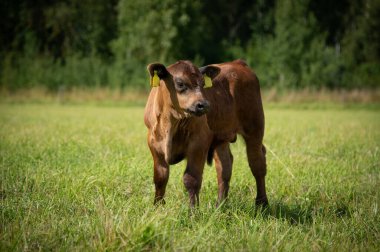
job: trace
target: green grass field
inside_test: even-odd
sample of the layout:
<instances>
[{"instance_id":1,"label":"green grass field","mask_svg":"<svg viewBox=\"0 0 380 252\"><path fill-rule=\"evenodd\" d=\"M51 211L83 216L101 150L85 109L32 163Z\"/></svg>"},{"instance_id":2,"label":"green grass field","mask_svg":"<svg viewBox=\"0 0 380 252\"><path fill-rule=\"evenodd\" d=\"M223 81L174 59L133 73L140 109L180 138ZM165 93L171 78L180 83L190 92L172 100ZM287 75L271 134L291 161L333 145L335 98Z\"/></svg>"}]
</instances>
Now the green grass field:
<instances>
[{"instance_id":1,"label":"green grass field","mask_svg":"<svg viewBox=\"0 0 380 252\"><path fill-rule=\"evenodd\" d=\"M183 162L172 167L166 197L166 205L155 208L152 204L154 191L152 161L146 143L146 131L143 121L143 106L113 106L37 104L17 104L1 103L0 108L0 162L1 175L0 208L1 214L0 251L76 250L179 251L267 251L271 250L332 251L380 251L380 110L376 108L358 108L300 109L295 106L285 108L273 106L266 109L266 130L265 141L268 151L267 157L268 165L267 186L270 208L264 211L257 211L254 206L255 184L246 160L245 147L240 138L232 149L235 159L229 201L217 210L214 206L217 194L216 173L213 167L206 166L200 200L200 207L189 215L187 195L182 184Z\"/></svg>"}]
</instances>

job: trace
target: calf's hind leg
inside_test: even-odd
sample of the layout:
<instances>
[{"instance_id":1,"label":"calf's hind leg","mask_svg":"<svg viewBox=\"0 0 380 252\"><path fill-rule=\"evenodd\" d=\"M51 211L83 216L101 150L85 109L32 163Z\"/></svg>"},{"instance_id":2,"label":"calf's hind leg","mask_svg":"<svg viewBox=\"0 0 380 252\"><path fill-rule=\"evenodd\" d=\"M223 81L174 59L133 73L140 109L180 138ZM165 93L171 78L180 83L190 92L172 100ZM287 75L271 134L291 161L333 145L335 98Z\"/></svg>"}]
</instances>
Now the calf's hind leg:
<instances>
[{"instance_id":1,"label":"calf's hind leg","mask_svg":"<svg viewBox=\"0 0 380 252\"><path fill-rule=\"evenodd\" d=\"M265 181L266 171L266 151L264 146L261 141L259 141L253 137L244 137L246 143L247 155L250 168L253 175L256 181L257 190L256 205L261 205L266 206L268 205L268 201L266 193Z\"/></svg>"},{"instance_id":2,"label":"calf's hind leg","mask_svg":"<svg viewBox=\"0 0 380 252\"><path fill-rule=\"evenodd\" d=\"M226 143L219 146L215 149L214 158L217 175L218 185L218 197L216 206L219 206L220 203L227 198L229 189L229 183L231 178L233 158L232 154L229 147L229 143Z\"/></svg>"}]
</instances>

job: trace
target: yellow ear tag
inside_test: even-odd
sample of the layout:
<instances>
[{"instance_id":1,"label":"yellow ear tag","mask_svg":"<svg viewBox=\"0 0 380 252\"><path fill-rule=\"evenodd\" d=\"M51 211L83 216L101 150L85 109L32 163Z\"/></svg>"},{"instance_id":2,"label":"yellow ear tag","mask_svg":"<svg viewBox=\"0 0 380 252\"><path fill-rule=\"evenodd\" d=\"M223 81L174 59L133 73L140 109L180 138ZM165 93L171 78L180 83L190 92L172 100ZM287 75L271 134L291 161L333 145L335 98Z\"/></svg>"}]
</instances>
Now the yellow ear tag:
<instances>
[{"instance_id":1,"label":"yellow ear tag","mask_svg":"<svg viewBox=\"0 0 380 252\"><path fill-rule=\"evenodd\" d=\"M204 88L208 88L212 87L212 82L210 77L205 74L204 73L204 77L205 83Z\"/></svg>"},{"instance_id":2,"label":"yellow ear tag","mask_svg":"<svg viewBox=\"0 0 380 252\"><path fill-rule=\"evenodd\" d=\"M152 78L151 76L150 83L151 87L158 87L160 84L160 80L157 74L157 71L154 71L154 74Z\"/></svg>"}]
</instances>

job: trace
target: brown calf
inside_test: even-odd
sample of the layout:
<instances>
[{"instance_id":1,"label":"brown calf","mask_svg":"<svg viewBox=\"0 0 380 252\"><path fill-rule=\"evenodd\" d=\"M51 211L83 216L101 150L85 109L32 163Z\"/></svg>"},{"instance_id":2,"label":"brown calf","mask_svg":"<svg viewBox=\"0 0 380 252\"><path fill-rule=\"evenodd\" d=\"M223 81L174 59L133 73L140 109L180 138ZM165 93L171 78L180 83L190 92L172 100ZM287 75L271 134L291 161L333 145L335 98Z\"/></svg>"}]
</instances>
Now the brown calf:
<instances>
[{"instance_id":1,"label":"brown calf","mask_svg":"<svg viewBox=\"0 0 380 252\"><path fill-rule=\"evenodd\" d=\"M199 192L201 187L203 171L206 160L210 163L214 158L217 173L218 185L218 205L227 197L231 175L233 158L228 144L236 140L236 135L241 134L245 141L249 165L256 180L257 190L256 204L268 205L265 186L266 165L265 148L262 143L264 132L264 116L258 79L243 61L238 60L231 62L206 66L199 69L188 61L180 61L167 68L163 65L157 63L148 65L148 70L152 79L156 79L156 87L152 88L146 105L144 121L148 129L148 143L154 162L155 203L163 200L166 186L169 176L169 165L175 164L186 158L187 164L183 179L186 188L189 194L191 207L199 203ZM206 78L212 78L212 87L204 88Z\"/></svg>"}]
</instances>

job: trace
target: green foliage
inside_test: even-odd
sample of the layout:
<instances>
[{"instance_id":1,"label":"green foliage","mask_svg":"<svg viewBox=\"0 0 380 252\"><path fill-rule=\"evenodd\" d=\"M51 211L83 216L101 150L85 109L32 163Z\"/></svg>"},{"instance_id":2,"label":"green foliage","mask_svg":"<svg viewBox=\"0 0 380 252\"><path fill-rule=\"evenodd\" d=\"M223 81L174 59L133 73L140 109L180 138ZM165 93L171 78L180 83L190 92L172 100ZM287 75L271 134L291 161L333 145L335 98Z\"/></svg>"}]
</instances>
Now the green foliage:
<instances>
[{"instance_id":1,"label":"green foliage","mask_svg":"<svg viewBox=\"0 0 380 252\"><path fill-rule=\"evenodd\" d=\"M205 167L199 208L189 215L188 200L182 181L184 162L171 167L165 206L153 207L154 191L152 161L146 142L146 132L143 122L143 106L112 107L67 105L6 104L2 103L0 107L0 173L0 210L1 222L0 251L34 250L97 251L263 251L279 250L284 251L380 251L379 200L380 119L378 110L353 109L296 109L278 107L266 110L267 127L265 139L268 167L267 184L270 208L262 213L254 208L255 182L247 163L244 143L240 139L232 145L234 165L229 201L219 209L214 209L217 193L216 173L214 167Z\"/></svg>"},{"instance_id":2,"label":"green foliage","mask_svg":"<svg viewBox=\"0 0 380 252\"><path fill-rule=\"evenodd\" d=\"M134 82L140 85L146 85L146 66L152 62L160 62L168 65L179 59L188 57L193 60L197 61L197 55L192 53L201 47L201 40L199 36L203 30L199 28L199 22L201 2L192 0L181 1L169 0L164 1L158 0L146 0L142 1L120 0L118 7L119 12L118 19L119 36L113 43L113 49L116 60L115 66L119 75L119 86L131 85Z\"/></svg>"},{"instance_id":3,"label":"green foliage","mask_svg":"<svg viewBox=\"0 0 380 252\"><path fill-rule=\"evenodd\" d=\"M65 89L69 89L73 87L100 87L108 85L110 77L112 73L110 68L102 61L96 57L81 57L74 55L66 58L64 64L51 58L38 55L31 57L15 53L17 54L8 54L3 63L3 69L2 80L3 86L9 90L13 90L25 88L30 88L44 86L53 91Z\"/></svg>"},{"instance_id":4,"label":"green foliage","mask_svg":"<svg viewBox=\"0 0 380 252\"><path fill-rule=\"evenodd\" d=\"M377 32L380 28L380 0L341 0L331 1L271 0L203 1L145 0L139 1L125 0L97 1L85 0L38 1L38 5L26 0L11 1L0 2L0 13L3 17L0 36L0 86L11 89L28 88L37 85L47 86L51 89L57 89L61 86L96 86L103 85L116 88L136 87L147 88L146 64L153 62L161 62L167 65L181 59L189 59L199 65L215 63L241 58L246 59L255 69L264 87L275 87L279 89L364 88L377 88L380 81L380 36Z\"/></svg>"},{"instance_id":5,"label":"green foliage","mask_svg":"<svg viewBox=\"0 0 380 252\"><path fill-rule=\"evenodd\" d=\"M380 29L380 0L364 0L351 7L361 9L358 15L353 16L352 20L348 21L348 28L342 42L343 46L342 53L346 61L347 73L345 76L344 81L349 83L349 85L356 86L360 85L359 83L363 82L370 87L378 87L380 82L380 33L376 31ZM355 10L351 10L351 12L355 12Z\"/></svg>"},{"instance_id":6,"label":"green foliage","mask_svg":"<svg viewBox=\"0 0 380 252\"><path fill-rule=\"evenodd\" d=\"M260 39L254 38L247 50L248 54L248 60L253 66L257 66L257 73L263 72L267 74L260 75L263 86L275 86L281 89L296 88L320 88L324 86L332 87L336 87L341 83L338 75L340 64L339 56L335 54L333 49L325 46L325 35L318 28L316 20L313 14L308 8L309 4L308 1L287 0L277 2L275 15L275 24L274 35Z\"/></svg>"},{"instance_id":7,"label":"green foliage","mask_svg":"<svg viewBox=\"0 0 380 252\"><path fill-rule=\"evenodd\" d=\"M117 66L121 74L118 78L123 82L139 79L139 76L144 76L145 67L150 62L154 61L165 62L169 62L170 53L177 30L174 20L174 16L176 12L173 6L175 6L175 1L161 1L157 0L153 1L149 0L141 1L121 0L118 5L119 13L118 19L119 31L118 39L113 44L114 51L117 58Z\"/></svg>"},{"instance_id":8,"label":"green foliage","mask_svg":"<svg viewBox=\"0 0 380 252\"><path fill-rule=\"evenodd\" d=\"M119 37L115 44L115 50L121 58L120 60L126 62L137 63L141 62L146 63L155 59L162 62L169 60L170 54L170 50L173 46L173 40L177 34L177 30L174 17L177 14L175 8L175 1L150 1L152 0L138 1L124 0L119 2L119 17L118 21L119 27Z\"/></svg>"}]
</instances>

